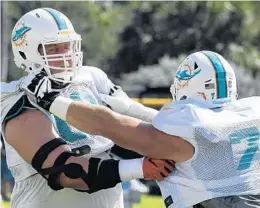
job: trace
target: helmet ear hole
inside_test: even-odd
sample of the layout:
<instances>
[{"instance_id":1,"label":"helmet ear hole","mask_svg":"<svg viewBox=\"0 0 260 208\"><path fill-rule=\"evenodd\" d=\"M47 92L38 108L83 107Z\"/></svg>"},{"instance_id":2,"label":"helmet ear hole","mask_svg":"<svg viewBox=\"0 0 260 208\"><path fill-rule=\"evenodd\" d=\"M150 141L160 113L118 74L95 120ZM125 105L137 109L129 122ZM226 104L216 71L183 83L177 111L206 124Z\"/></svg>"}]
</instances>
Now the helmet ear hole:
<instances>
[{"instance_id":1,"label":"helmet ear hole","mask_svg":"<svg viewBox=\"0 0 260 208\"><path fill-rule=\"evenodd\" d=\"M20 51L19 52L20 56L25 60L26 60L26 56L24 52Z\"/></svg>"},{"instance_id":2,"label":"helmet ear hole","mask_svg":"<svg viewBox=\"0 0 260 208\"><path fill-rule=\"evenodd\" d=\"M41 44L39 44L37 49L40 54L43 55L43 45Z\"/></svg>"},{"instance_id":3,"label":"helmet ear hole","mask_svg":"<svg viewBox=\"0 0 260 208\"><path fill-rule=\"evenodd\" d=\"M183 95L180 99L180 100L184 100L187 99L187 96Z\"/></svg>"}]
</instances>

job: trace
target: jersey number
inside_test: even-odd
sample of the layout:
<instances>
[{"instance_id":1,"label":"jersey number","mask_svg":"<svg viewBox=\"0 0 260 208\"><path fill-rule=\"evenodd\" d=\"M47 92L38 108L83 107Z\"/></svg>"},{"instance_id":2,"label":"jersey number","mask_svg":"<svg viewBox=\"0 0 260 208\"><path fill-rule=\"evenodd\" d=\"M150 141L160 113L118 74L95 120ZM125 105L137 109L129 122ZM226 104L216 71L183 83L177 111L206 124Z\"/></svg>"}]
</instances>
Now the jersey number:
<instances>
[{"instance_id":1,"label":"jersey number","mask_svg":"<svg viewBox=\"0 0 260 208\"><path fill-rule=\"evenodd\" d=\"M230 140L232 144L239 144L247 142L246 143L246 148L240 160L239 161L238 170L245 170L249 168L253 159L253 158L256 153L258 149L258 143L260 135L258 128L254 127L249 127L251 128L247 128L233 131L229 136Z\"/></svg>"}]
</instances>

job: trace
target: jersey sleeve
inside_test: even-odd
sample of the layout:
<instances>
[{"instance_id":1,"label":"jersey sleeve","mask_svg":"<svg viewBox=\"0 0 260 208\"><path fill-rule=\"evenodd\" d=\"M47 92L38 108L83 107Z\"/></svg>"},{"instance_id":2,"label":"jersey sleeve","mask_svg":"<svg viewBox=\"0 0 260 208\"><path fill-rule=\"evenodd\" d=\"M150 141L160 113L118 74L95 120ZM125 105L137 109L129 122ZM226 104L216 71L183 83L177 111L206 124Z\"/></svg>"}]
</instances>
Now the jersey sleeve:
<instances>
[{"instance_id":1,"label":"jersey sleeve","mask_svg":"<svg viewBox=\"0 0 260 208\"><path fill-rule=\"evenodd\" d=\"M25 95L25 91L20 91L19 88L19 83L21 82L22 78L19 79L8 83L3 82L2 81L0 86L1 92L1 123L8 120L15 116L16 116L21 112L24 107L28 108L34 108L36 107L32 106L28 100Z\"/></svg>"}]
</instances>

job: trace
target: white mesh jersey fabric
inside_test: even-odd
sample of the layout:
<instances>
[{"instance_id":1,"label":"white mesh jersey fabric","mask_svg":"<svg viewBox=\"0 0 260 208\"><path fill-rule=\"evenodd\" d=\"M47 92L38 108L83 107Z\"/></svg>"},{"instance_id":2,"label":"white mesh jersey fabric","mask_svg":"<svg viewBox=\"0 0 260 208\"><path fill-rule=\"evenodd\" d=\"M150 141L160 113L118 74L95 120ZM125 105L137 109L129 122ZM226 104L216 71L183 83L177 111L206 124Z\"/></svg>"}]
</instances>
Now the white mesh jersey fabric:
<instances>
[{"instance_id":1,"label":"white mesh jersey fabric","mask_svg":"<svg viewBox=\"0 0 260 208\"><path fill-rule=\"evenodd\" d=\"M103 104L99 98L99 92L108 94L113 83L108 79L106 74L101 70L97 68L93 67L84 66L80 72L74 83L67 89L63 92L65 96L70 97L75 100L83 100L95 104ZM80 147L86 145L90 145L90 152L86 156L96 155L107 150L113 146L113 142L106 138L99 136L88 134L80 131L61 120L56 117L52 116L45 111L41 110L49 116L61 137L65 136L64 138L72 148ZM31 175L35 174L36 172L29 164L25 162L22 158L15 150L12 146L5 142L8 166L11 170L14 176L16 181L20 181L26 178ZM20 80L9 83L1 83L1 102L2 106L1 111L1 129L4 129L3 121L7 113L24 94L24 92L20 91L17 87ZM4 140L5 140L4 132L2 132Z\"/></svg>"},{"instance_id":2,"label":"white mesh jersey fabric","mask_svg":"<svg viewBox=\"0 0 260 208\"><path fill-rule=\"evenodd\" d=\"M108 78L106 74L101 70L95 67L84 66L80 71L74 82L67 88L62 92L63 95L77 101L83 101L88 102L95 105L103 105L99 95L100 92L108 94L113 84ZM62 120L55 116L51 115L51 119L56 129L59 134L69 145L72 149L80 147L87 145L90 147L90 152L86 155L91 156L96 155L102 152L107 150L113 146L113 142L106 138L101 136L89 134L87 132L83 132L70 125L66 122Z\"/></svg>"},{"instance_id":3,"label":"white mesh jersey fabric","mask_svg":"<svg viewBox=\"0 0 260 208\"><path fill-rule=\"evenodd\" d=\"M51 115L53 123L56 129L59 134L69 145L72 149L80 147L86 145L88 145L91 149L90 153L88 153L88 157L93 155L98 154L112 147L113 143L112 141L104 137L96 135L89 134L81 131L70 125L65 121L62 120L55 116ZM99 93L97 90L94 81L88 80L81 83L77 83L73 84L62 92L63 95L77 101L85 101L95 105L103 104L99 98Z\"/></svg>"},{"instance_id":4,"label":"white mesh jersey fabric","mask_svg":"<svg viewBox=\"0 0 260 208\"><path fill-rule=\"evenodd\" d=\"M259 97L245 99L239 100L222 109L211 110L198 104L186 104L182 106L182 113L179 112L175 104L168 105L166 110L162 108L161 112L166 116L168 111L168 116L164 122L161 114L153 122L154 126L160 130L169 133L177 133L193 144L195 148L195 154L191 159L185 162L176 164L176 170L162 182L158 182L168 207L177 207L179 208L191 206L208 199L224 196L256 194L260 194L260 177L259 173L260 169L260 144L260 124ZM189 131L179 132L187 126L189 126ZM178 125L179 116L182 124ZM186 123L184 118L188 118Z\"/></svg>"}]
</instances>

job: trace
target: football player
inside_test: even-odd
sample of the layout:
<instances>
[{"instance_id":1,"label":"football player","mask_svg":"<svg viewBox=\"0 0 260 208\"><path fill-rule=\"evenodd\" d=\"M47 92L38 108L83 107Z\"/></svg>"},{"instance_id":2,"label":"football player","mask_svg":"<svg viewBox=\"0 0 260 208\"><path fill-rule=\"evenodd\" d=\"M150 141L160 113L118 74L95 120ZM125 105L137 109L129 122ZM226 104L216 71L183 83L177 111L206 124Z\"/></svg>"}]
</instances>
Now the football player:
<instances>
[{"instance_id":1,"label":"football player","mask_svg":"<svg viewBox=\"0 0 260 208\"><path fill-rule=\"evenodd\" d=\"M35 208L58 207L69 208L73 207L81 208L85 207L106 208L123 208L123 194L120 182L133 179L143 178L147 179L160 180L167 176L173 169L173 161L142 158L130 160L114 160L109 152L114 143L108 138L95 134L83 132L45 110L41 107L29 101L26 94L17 87L24 78L10 83L1 83L1 112L2 134L5 144L8 166L15 179L15 186L12 194L11 207L16 208ZM103 71L97 68L88 66L82 66L83 54L81 50L81 36L76 33L70 20L64 15L58 11L50 8L40 8L29 12L19 19L13 30L11 40L15 63L18 67L32 75L39 72L44 72L47 77L53 81L57 91L61 92L64 96L74 100L87 102L96 105L103 105L100 93L109 94L120 87L114 85ZM123 113L150 121L157 112L134 101L130 108ZM121 95L125 96L125 92L121 91Z\"/></svg>"},{"instance_id":2,"label":"football player","mask_svg":"<svg viewBox=\"0 0 260 208\"><path fill-rule=\"evenodd\" d=\"M126 148L133 149L142 154L151 157L175 160L177 169L164 180L158 183L162 193L166 207L175 208L189 207L201 203L206 207L260 207L256 200L260 196L249 196L246 201L238 195L260 195L260 165L259 161L260 155L259 147L260 141L260 97L250 97L237 100L237 88L235 72L231 66L221 55L211 51L199 51L188 56L179 66L176 72L173 84L170 89L175 102L164 105L150 124L137 119L115 113L107 108L69 99L56 92L51 80L41 73L27 78L21 87L30 95L32 101L79 129L83 131L101 135L111 138L114 142ZM120 108L129 109L129 98L122 99L115 96L102 95L102 101L111 106L114 110Z\"/></svg>"}]
</instances>

